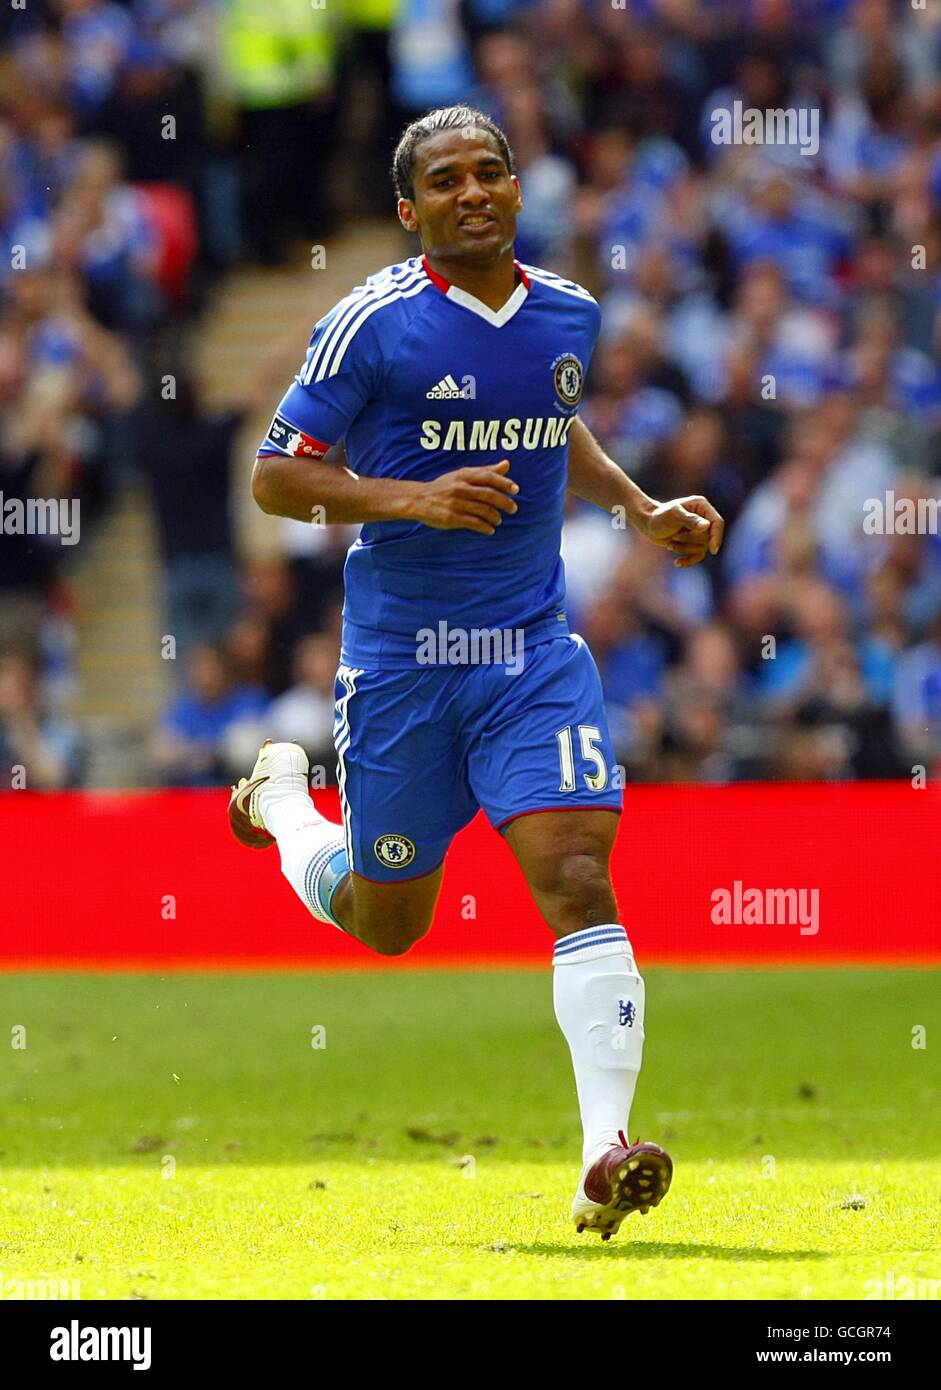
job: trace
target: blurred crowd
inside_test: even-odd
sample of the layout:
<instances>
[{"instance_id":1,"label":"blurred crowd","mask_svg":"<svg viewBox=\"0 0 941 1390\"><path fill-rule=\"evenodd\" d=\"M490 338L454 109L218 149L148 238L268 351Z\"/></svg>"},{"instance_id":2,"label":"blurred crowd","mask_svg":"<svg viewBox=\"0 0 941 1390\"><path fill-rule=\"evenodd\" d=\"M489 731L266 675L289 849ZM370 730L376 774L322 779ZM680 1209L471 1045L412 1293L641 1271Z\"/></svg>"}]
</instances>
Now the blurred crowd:
<instances>
[{"instance_id":1,"label":"blurred crowd","mask_svg":"<svg viewBox=\"0 0 941 1390\"><path fill-rule=\"evenodd\" d=\"M178 683L148 752L153 781L208 785L244 772L260 736L300 738L329 782L343 556L355 529L284 525L281 559L239 557L224 499L243 412L208 416L177 357L216 282L234 265L290 262L296 243L345 231L353 214L392 215L390 153L403 123L432 106L468 101L505 126L524 190L517 256L583 282L602 302L603 325L581 412L610 455L656 498L706 493L728 519L721 557L686 571L587 504L571 503L563 540L573 628L588 639L602 672L617 753L630 778L707 781L911 776L914 767L941 768L941 536L939 532L941 396L941 11L892 0L328 0L320 7L289 0L34 0L0 18L0 486L4 497L82 497L83 538L129 477L148 480L162 544L167 628L179 642ZM36 768L33 786L82 784L82 731L70 723L70 556L49 536L0 535L0 765ZM716 113L748 108L819 112L819 146L715 143ZM921 513L920 527L892 526L894 502ZM179 387L169 403L158 389L168 369Z\"/></svg>"}]
</instances>

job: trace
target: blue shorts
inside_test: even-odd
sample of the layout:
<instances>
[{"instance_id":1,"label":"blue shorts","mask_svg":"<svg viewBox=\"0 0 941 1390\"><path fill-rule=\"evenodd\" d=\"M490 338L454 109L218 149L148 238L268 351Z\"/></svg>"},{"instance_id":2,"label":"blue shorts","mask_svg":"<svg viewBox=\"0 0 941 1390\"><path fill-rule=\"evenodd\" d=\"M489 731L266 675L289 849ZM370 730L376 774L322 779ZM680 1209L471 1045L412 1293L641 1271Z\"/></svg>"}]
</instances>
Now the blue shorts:
<instances>
[{"instance_id":1,"label":"blue shorts","mask_svg":"<svg viewBox=\"0 0 941 1390\"><path fill-rule=\"evenodd\" d=\"M600 677L588 647L579 636L566 636L543 641L527 649L519 673L511 674L504 665L426 666L408 670L364 670L342 665L337 673L334 739L338 757L338 780L350 868L373 881L390 882L427 875L439 866L454 836L483 808L492 825L502 831L515 817L536 811L581 808L621 809L621 787L605 713Z\"/></svg>"}]
</instances>

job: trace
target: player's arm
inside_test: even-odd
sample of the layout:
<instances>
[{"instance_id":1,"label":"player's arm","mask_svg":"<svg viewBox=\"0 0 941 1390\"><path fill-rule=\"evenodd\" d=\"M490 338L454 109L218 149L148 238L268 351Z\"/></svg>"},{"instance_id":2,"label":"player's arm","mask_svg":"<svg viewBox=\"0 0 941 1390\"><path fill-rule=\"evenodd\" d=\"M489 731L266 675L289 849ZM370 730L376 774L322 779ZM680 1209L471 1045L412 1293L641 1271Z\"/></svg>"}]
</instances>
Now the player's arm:
<instances>
[{"instance_id":1,"label":"player's arm","mask_svg":"<svg viewBox=\"0 0 941 1390\"><path fill-rule=\"evenodd\" d=\"M449 472L429 482L361 477L346 466L319 458L258 454L252 474L252 497L265 513L307 521L316 518L329 524L363 523L392 520L417 521L437 529L467 529L492 536L504 515L518 510L513 495L519 488L508 476L509 463L505 460L493 466L467 467Z\"/></svg>"},{"instance_id":2,"label":"player's arm","mask_svg":"<svg viewBox=\"0 0 941 1390\"><path fill-rule=\"evenodd\" d=\"M686 567L699 563L707 553L717 554L722 542L725 523L717 510L702 496L691 496L660 503L648 496L603 450L583 422L576 417L569 435L568 491L612 513L622 507L624 519L654 543L664 546L676 555L675 566Z\"/></svg>"},{"instance_id":3,"label":"player's arm","mask_svg":"<svg viewBox=\"0 0 941 1390\"><path fill-rule=\"evenodd\" d=\"M442 529L467 529L492 536L506 513L516 512L516 484L507 476L509 464L456 469L428 482L389 477L363 477L350 468L342 442L353 422L384 390L386 343L378 327L378 314L367 312L356 318L358 299L344 301L315 325L305 362L282 399L256 457L252 478L253 499L267 514L337 525L406 520Z\"/></svg>"}]
</instances>

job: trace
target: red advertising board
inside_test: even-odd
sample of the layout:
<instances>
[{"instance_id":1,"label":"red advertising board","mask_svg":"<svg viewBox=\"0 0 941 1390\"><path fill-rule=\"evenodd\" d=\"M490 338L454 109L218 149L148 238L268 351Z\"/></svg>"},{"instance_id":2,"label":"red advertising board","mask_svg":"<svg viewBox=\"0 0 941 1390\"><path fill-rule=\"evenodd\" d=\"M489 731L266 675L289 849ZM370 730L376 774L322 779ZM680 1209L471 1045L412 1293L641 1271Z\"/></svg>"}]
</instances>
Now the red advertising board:
<instances>
[{"instance_id":1,"label":"red advertising board","mask_svg":"<svg viewBox=\"0 0 941 1390\"><path fill-rule=\"evenodd\" d=\"M225 790L116 793L9 794L0 798L0 826L5 882L0 968L228 968L549 965L552 944L508 847L481 816L453 843L434 928L406 957L386 960L309 917L280 873L277 850L247 852L227 832ZM612 865L623 920L641 966L659 963L812 965L845 962L941 963L941 789L898 783L632 787L628 792ZM318 808L339 820L336 793L317 792Z\"/></svg>"}]
</instances>

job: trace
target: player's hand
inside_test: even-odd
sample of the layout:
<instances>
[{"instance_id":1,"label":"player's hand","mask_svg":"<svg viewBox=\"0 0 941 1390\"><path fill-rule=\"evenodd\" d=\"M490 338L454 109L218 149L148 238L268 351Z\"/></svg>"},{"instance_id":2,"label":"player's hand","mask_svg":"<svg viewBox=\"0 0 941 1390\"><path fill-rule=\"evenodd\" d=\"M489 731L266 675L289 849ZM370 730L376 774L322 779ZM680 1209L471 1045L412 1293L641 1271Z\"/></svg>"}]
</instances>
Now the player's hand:
<instances>
[{"instance_id":1,"label":"player's hand","mask_svg":"<svg viewBox=\"0 0 941 1390\"><path fill-rule=\"evenodd\" d=\"M422 484L414 514L416 519L431 527L441 529L467 529L492 536L506 514L514 514L518 509L514 496L520 488L508 475L509 460L503 460L494 465L465 467L442 475L429 483Z\"/></svg>"},{"instance_id":2,"label":"player's hand","mask_svg":"<svg viewBox=\"0 0 941 1390\"><path fill-rule=\"evenodd\" d=\"M690 567L701 562L707 554L716 555L720 549L724 533L724 520L708 500L700 496L689 496L668 502L660 503L646 516L639 526L642 534L655 543L665 547L676 555L675 567Z\"/></svg>"}]
</instances>

